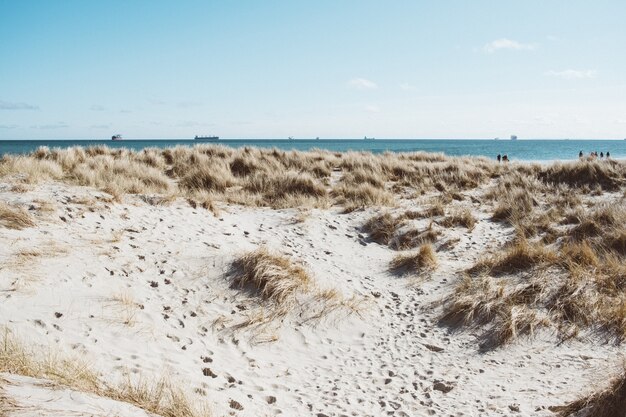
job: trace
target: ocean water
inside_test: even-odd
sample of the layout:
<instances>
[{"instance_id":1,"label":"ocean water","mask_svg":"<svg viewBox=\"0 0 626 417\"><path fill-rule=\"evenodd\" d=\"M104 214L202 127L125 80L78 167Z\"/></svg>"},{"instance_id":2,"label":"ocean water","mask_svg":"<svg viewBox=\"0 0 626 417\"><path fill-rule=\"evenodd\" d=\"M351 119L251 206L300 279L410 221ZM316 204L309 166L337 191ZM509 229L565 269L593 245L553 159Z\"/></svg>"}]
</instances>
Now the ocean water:
<instances>
[{"instance_id":1,"label":"ocean water","mask_svg":"<svg viewBox=\"0 0 626 417\"><path fill-rule=\"evenodd\" d=\"M192 146L199 144L216 144L233 147L242 147L249 146L287 150L298 150L323 149L331 151L370 151L374 153L390 152L411 152L415 151L438 152L452 156L482 156L494 159L497 154L507 155L511 160L532 161L573 160L578 158L578 153L582 150L586 155L593 151L602 152L609 151L613 159L626 159L626 140L489 140L455 139L438 140L432 139L386 139L366 140L328 139L312 140L226 139L215 142L203 142L191 140L164 140L124 140L120 141L102 140L0 140L0 156L4 154L23 154L31 152L41 146L53 148L65 148L75 146L86 146L105 145L111 147L138 150L151 147Z\"/></svg>"}]
</instances>

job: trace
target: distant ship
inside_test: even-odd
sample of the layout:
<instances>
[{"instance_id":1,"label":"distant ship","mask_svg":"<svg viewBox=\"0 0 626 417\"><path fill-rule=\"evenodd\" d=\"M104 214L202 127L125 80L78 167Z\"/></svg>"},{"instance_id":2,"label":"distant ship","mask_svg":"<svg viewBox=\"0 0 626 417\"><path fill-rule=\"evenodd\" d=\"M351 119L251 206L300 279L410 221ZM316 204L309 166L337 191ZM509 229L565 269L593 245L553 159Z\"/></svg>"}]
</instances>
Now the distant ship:
<instances>
[{"instance_id":1,"label":"distant ship","mask_svg":"<svg viewBox=\"0 0 626 417\"><path fill-rule=\"evenodd\" d=\"M209 141L218 141L220 137L216 136L198 136L196 135L194 139L194 140Z\"/></svg>"},{"instance_id":2,"label":"distant ship","mask_svg":"<svg viewBox=\"0 0 626 417\"><path fill-rule=\"evenodd\" d=\"M517 135L511 135L510 138L510 140L516 140L518 139Z\"/></svg>"},{"instance_id":3,"label":"distant ship","mask_svg":"<svg viewBox=\"0 0 626 417\"><path fill-rule=\"evenodd\" d=\"M111 140L117 141L115 140L121 140L123 139L121 134L116 134L111 137Z\"/></svg>"},{"instance_id":4,"label":"distant ship","mask_svg":"<svg viewBox=\"0 0 626 417\"><path fill-rule=\"evenodd\" d=\"M373 137L368 138L366 135L364 138L364 140L375 140L375 138Z\"/></svg>"}]
</instances>

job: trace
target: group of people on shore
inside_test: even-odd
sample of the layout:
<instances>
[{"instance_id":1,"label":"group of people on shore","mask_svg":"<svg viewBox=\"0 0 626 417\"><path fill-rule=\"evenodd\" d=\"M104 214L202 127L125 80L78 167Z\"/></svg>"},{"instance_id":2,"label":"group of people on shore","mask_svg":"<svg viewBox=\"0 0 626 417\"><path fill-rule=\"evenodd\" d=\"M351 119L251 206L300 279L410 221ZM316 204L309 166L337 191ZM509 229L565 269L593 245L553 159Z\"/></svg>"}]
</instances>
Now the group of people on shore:
<instances>
[{"instance_id":1,"label":"group of people on shore","mask_svg":"<svg viewBox=\"0 0 626 417\"><path fill-rule=\"evenodd\" d=\"M598 151L594 151L589 153L588 159L594 160L598 158L601 159L605 159L603 158L609 159L610 157L610 153L608 150L606 153L602 152L598 155ZM507 154L502 155L498 154L496 158L498 162L509 162L509 159ZM579 153L579 159L583 159L585 155L582 149Z\"/></svg>"},{"instance_id":2,"label":"group of people on shore","mask_svg":"<svg viewBox=\"0 0 626 417\"><path fill-rule=\"evenodd\" d=\"M595 152L590 152L589 157L591 159L596 159L598 158L603 159L605 156L604 152L600 152L599 157L597 151L593 151ZM582 159L584 156L584 154L582 150L579 153L579 159ZM606 153L606 157L607 159L610 158L610 153L608 150Z\"/></svg>"}]
</instances>

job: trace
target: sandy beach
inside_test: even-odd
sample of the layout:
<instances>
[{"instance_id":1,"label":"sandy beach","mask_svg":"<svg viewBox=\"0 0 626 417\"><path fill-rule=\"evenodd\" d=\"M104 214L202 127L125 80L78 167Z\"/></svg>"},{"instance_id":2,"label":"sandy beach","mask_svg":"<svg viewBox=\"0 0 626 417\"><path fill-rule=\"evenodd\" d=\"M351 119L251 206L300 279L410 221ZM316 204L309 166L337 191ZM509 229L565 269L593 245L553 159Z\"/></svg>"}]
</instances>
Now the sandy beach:
<instances>
[{"instance_id":1,"label":"sandy beach","mask_svg":"<svg viewBox=\"0 0 626 417\"><path fill-rule=\"evenodd\" d=\"M211 173L211 181L190 174L165 152L88 156L68 163L75 150L23 158L7 157L0 163L0 199L5 209L0 216L0 320L4 343L0 359L0 416L129 416L164 415L301 416L556 416L559 407L602 389L611 377L622 373L624 321L611 327L589 310L589 322L564 315L541 301L511 301L507 311L494 302L495 317L483 316L487 302L471 291L478 307L458 320L461 293L478 281L484 282L483 298L497 285L501 294L510 294L530 282L555 283L575 268L562 266L562 259L577 259L565 245L589 213L611 208L616 219L623 214L626 170L622 162L574 162L562 165L497 164L487 161L419 154L414 158L343 154L279 153L253 151L252 156L217 148L217 153L179 156L194 167ZM160 382L186 399L166 402L191 404L190 410L169 411L149 405L149 388L141 401L128 387L152 387ZM307 191L249 191L246 184L286 172L313 181ZM142 163L146 171L119 171L120 177L101 177L94 165L80 177L81 168L100 159L109 158L102 171L111 172L120 161ZM610 259L597 249L598 263L578 275L595 281L612 258L623 267L623 248L611 245ZM132 189L121 181L134 181L129 172L154 175L143 189ZM88 388L83 379L59 378L59 367L76 376L78 369L95 375ZM383 197L353 197L348 192L366 184ZM504 259L502 253L528 245L524 256ZM531 312L533 319L516 321L518 309ZM513 213L529 199L529 210L515 219ZM515 180L529 186L517 196ZM617 231L607 222L602 236ZM507 313L510 320L504 333L501 321ZM595 234L584 239L595 250ZM428 172L409 181L413 171ZM575 212L579 219L568 224L567 218ZM502 216L505 200L513 203ZM289 189L283 178L277 187Z\"/></svg>"}]
</instances>

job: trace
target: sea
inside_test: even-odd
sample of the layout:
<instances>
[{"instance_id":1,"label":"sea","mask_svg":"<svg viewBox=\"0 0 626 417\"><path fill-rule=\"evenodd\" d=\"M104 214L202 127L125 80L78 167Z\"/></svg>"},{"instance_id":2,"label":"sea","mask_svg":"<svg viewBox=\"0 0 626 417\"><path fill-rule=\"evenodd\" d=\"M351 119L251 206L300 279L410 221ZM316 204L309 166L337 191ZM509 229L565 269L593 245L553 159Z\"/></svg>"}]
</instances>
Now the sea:
<instances>
[{"instance_id":1,"label":"sea","mask_svg":"<svg viewBox=\"0 0 626 417\"><path fill-rule=\"evenodd\" d=\"M587 155L592 152L605 153L610 152L612 159L626 159L626 140L542 140L538 139L528 140L514 140L446 139L377 139L371 140L333 139L221 139L216 142L205 142L186 139L154 139L113 141L109 140L0 140L0 156L7 154L27 154L43 146L51 148L66 148L76 146L85 147L103 145L115 148L126 148L136 150L155 147L160 148L179 146L192 146L200 144L215 144L237 148L248 147L276 148L283 150L305 150L320 149L339 152L348 151L366 151L374 153L393 152L412 152L419 151L441 153L451 156L481 156L494 159L498 154L507 155L510 160L529 161L565 161L577 159L580 151Z\"/></svg>"}]
</instances>

